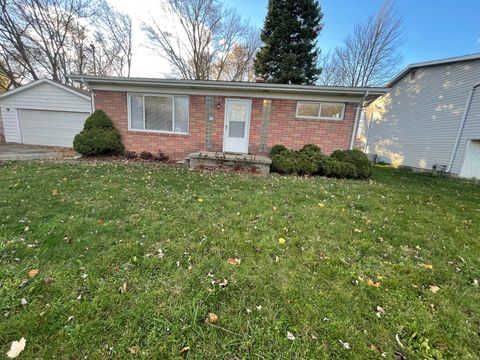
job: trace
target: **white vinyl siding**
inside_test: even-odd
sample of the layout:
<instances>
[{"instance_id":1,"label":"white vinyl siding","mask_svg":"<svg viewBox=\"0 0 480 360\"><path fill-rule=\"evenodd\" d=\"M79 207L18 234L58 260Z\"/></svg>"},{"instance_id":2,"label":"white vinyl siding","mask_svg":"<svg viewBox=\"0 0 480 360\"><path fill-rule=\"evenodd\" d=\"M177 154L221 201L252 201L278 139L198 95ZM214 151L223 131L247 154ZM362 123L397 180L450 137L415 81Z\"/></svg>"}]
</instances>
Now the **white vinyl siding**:
<instances>
[{"instance_id":1,"label":"white vinyl siding","mask_svg":"<svg viewBox=\"0 0 480 360\"><path fill-rule=\"evenodd\" d=\"M27 144L52 146L73 147L73 139L83 128L84 123L89 114L87 113L71 112L57 111L35 110L18 109L18 115L22 138L22 143Z\"/></svg>"},{"instance_id":2,"label":"white vinyl siding","mask_svg":"<svg viewBox=\"0 0 480 360\"><path fill-rule=\"evenodd\" d=\"M6 142L22 143L22 136L19 125L18 112L23 109L84 113L88 115L91 111L91 102L88 97L80 96L70 91L47 82L43 82L22 91L13 94L0 100L0 105L5 137ZM44 141L48 142L49 134L45 134L48 138Z\"/></svg>"},{"instance_id":3,"label":"white vinyl siding","mask_svg":"<svg viewBox=\"0 0 480 360\"><path fill-rule=\"evenodd\" d=\"M467 115L462 133L460 139L453 163L451 171L456 174L460 173L462 169L462 164L464 163L464 159L466 155L466 149L467 145L470 140L480 140L480 90L478 86L474 92L470 106ZM480 77L477 82L480 83Z\"/></svg>"},{"instance_id":4,"label":"white vinyl siding","mask_svg":"<svg viewBox=\"0 0 480 360\"><path fill-rule=\"evenodd\" d=\"M188 96L177 96L153 94L129 94L128 99L128 105L129 111L128 118L128 129L134 131L140 131L173 133L188 134L189 100Z\"/></svg>"},{"instance_id":5,"label":"white vinyl siding","mask_svg":"<svg viewBox=\"0 0 480 360\"><path fill-rule=\"evenodd\" d=\"M335 103L315 102L297 101L296 116L298 118L312 119L327 120L342 120L344 116L345 104L343 103Z\"/></svg>"},{"instance_id":6,"label":"white vinyl siding","mask_svg":"<svg viewBox=\"0 0 480 360\"><path fill-rule=\"evenodd\" d=\"M457 132L471 87L480 82L480 60L418 68L413 79L407 74L393 85L389 93L378 99L368 107L368 120L373 113L377 119L371 122L366 153L377 154L379 160L399 165L428 169L432 169L432 165L447 165L454 145ZM376 113L376 106L385 109ZM458 173L458 163L452 172ZM462 141L463 150L466 141Z\"/></svg>"}]
</instances>

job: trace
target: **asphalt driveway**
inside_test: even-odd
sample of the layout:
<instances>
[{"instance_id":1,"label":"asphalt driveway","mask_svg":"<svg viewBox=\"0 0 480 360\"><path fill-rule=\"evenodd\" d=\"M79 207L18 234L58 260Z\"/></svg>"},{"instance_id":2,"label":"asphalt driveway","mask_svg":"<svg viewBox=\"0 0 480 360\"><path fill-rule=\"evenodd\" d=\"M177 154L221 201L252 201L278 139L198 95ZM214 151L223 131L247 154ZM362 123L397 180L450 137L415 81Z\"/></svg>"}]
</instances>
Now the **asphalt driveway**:
<instances>
[{"instance_id":1,"label":"asphalt driveway","mask_svg":"<svg viewBox=\"0 0 480 360\"><path fill-rule=\"evenodd\" d=\"M0 144L0 161L7 160L24 160L47 159L56 158L60 156L59 153L54 151L50 148L38 146L21 144Z\"/></svg>"}]
</instances>

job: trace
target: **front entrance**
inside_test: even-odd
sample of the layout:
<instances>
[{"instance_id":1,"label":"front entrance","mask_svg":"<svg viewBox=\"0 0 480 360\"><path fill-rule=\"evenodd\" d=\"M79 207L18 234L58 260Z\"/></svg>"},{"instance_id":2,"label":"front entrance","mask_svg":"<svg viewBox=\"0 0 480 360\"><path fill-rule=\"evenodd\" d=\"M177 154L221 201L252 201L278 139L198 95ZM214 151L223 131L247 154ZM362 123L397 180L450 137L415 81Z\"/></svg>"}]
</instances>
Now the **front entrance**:
<instances>
[{"instance_id":1,"label":"front entrance","mask_svg":"<svg viewBox=\"0 0 480 360\"><path fill-rule=\"evenodd\" d=\"M241 153L248 153L248 145L251 110L251 100L235 99L227 99L225 103L225 116L224 121L225 125L224 132L224 152Z\"/></svg>"}]
</instances>

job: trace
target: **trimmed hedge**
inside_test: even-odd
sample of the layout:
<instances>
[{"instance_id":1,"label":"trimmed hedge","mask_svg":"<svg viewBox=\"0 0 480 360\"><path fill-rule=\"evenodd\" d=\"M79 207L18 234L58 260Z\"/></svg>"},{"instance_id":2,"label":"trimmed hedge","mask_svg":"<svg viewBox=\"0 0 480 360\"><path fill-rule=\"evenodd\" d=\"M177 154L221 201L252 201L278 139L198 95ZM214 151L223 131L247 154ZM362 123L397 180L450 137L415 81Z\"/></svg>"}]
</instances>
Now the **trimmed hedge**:
<instances>
[{"instance_id":1,"label":"trimmed hedge","mask_svg":"<svg viewBox=\"0 0 480 360\"><path fill-rule=\"evenodd\" d=\"M336 150L331 154L331 158L352 164L355 166L358 178L369 178L372 173L372 167L371 163L368 158L367 155L359 150Z\"/></svg>"},{"instance_id":2,"label":"trimmed hedge","mask_svg":"<svg viewBox=\"0 0 480 360\"><path fill-rule=\"evenodd\" d=\"M281 145L275 145L272 149L275 155L271 156L272 161L271 170L282 174L311 175L318 175L330 177L355 179L360 178L367 178L371 176L371 164L366 155L357 150L337 150L329 157L321 153L321 149L317 146L313 144L308 144L299 150L290 150Z\"/></svg>"},{"instance_id":3,"label":"trimmed hedge","mask_svg":"<svg viewBox=\"0 0 480 360\"><path fill-rule=\"evenodd\" d=\"M270 156L271 158L275 155L279 154L287 150L289 150L283 145L277 144L272 147L270 151Z\"/></svg>"},{"instance_id":4,"label":"trimmed hedge","mask_svg":"<svg viewBox=\"0 0 480 360\"><path fill-rule=\"evenodd\" d=\"M74 150L85 155L120 155L124 153L125 149L121 141L121 137L119 131L115 128L111 119L101 110L97 110L89 116L85 122L83 130L75 136L73 143Z\"/></svg>"}]
</instances>

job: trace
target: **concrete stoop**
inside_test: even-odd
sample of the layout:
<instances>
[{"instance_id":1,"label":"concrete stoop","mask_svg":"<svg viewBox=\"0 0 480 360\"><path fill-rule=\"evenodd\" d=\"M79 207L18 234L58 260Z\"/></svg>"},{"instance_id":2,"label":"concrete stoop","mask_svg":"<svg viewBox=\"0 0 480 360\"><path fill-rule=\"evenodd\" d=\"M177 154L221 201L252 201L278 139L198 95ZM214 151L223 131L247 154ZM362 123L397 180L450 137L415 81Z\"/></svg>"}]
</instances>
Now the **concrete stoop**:
<instances>
[{"instance_id":1,"label":"concrete stoop","mask_svg":"<svg viewBox=\"0 0 480 360\"><path fill-rule=\"evenodd\" d=\"M210 170L219 169L226 169L250 172L265 175L269 173L270 169L271 159L265 156L252 155L248 154L241 154L217 152L197 152L189 154L187 160L191 169L198 170L206 169Z\"/></svg>"}]
</instances>

